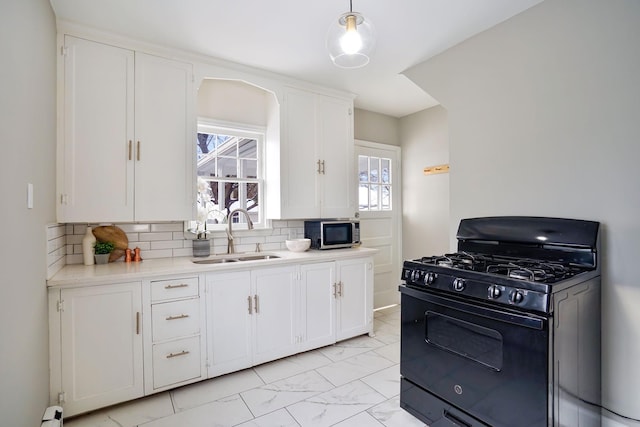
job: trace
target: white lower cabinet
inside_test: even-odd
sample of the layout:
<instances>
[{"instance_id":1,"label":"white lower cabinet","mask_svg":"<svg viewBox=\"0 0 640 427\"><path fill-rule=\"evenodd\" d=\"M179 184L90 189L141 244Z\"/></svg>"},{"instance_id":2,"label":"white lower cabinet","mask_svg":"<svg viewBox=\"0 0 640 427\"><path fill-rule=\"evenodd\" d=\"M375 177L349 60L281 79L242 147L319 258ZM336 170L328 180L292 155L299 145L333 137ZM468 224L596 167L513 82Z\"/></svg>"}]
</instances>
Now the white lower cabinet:
<instances>
[{"instance_id":1,"label":"white lower cabinet","mask_svg":"<svg viewBox=\"0 0 640 427\"><path fill-rule=\"evenodd\" d=\"M299 288L300 292L300 343L299 351L305 351L336 343L336 262L324 262L324 263L304 264L300 266L301 279Z\"/></svg>"},{"instance_id":2,"label":"white lower cabinet","mask_svg":"<svg viewBox=\"0 0 640 427\"><path fill-rule=\"evenodd\" d=\"M64 406L65 417L143 396L143 343L141 321L142 307L141 282L126 283L67 289L56 289L49 292L51 335L51 403Z\"/></svg>"},{"instance_id":3,"label":"white lower cabinet","mask_svg":"<svg viewBox=\"0 0 640 427\"><path fill-rule=\"evenodd\" d=\"M370 256L342 260L271 267L131 282L49 290L50 342L50 403L63 406L66 417L239 370L360 335L373 332L373 260Z\"/></svg>"},{"instance_id":4,"label":"white lower cabinet","mask_svg":"<svg viewBox=\"0 0 640 427\"><path fill-rule=\"evenodd\" d=\"M337 268L337 319L336 340L338 341L366 333L373 333L373 258L337 261Z\"/></svg>"},{"instance_id":5,"label":"white lower cabinet","mask_svg":"<svg viewBox=\"0 0 640 427\"><path fill-rule=\"evenodd\" d=\"M297 267L281 267L260 269L231 273L212 273L206 275L207 297L207 326L209 346L209 359L208 376L211 377L231 372L295 353L297 337L295 333L297 309L295 305L297 292L296 285Z\"/></svg>"},{"instance_id":6,"label":"white lower cabinet","mask_svg":"<svg viewBox=\"0 0 640 427\"><path fill-rule=\"evenodd\" d=\"M251 271L251 276L254 306L253 312L254 326L253 343L254 341L253 363L258 364L290 355L295 353L298 339L297 330L297 312L299 308L297 292L297 267L288 267L258 269Z\"/></svg>"},{"instance_id":7,"label":"white lower cabinet","mask_svg":"<svg viewBox=\"0 0 640 427\"><path fill-rule=\"evenodd\" d=\"M145 286L144 301L150 300L144 306L150 308L145 314L145 325L150 325L150 330L145 330L145 392L149 394L202 379L206 373L206 350L204 328L204 299L200 297L199 277L178 277L172 279L151 281Z\"/></svg>"},{"instance_id":8,"label":"white lower cabinet","mask_svg":"<svg viewBox=\"0 0 640 427\"><path fill-rule=\"evenodd\" d=\"M207 327L208 355L208 378L243 369L252 366L252 324L253 302L251 288L251 275L249 271L242 271L229 273L210 273L206 275Z\"/></svg>"},{"instance_id":9,"label":"white lower cabinet","mask_svg":"<svg viewBox=\"0 0 640 427\"><path fill-rule=\"evenodd\" d=\"M308 263L295 266L275 268L264 268L232 273L210 273L206 275L207 297L207 328L209 352L208 376L213 377L246 368L283 357L328 345L355 336L373 332L373 261L370 257L346 260L317 263Z\"/></svg>"}]
</instances>

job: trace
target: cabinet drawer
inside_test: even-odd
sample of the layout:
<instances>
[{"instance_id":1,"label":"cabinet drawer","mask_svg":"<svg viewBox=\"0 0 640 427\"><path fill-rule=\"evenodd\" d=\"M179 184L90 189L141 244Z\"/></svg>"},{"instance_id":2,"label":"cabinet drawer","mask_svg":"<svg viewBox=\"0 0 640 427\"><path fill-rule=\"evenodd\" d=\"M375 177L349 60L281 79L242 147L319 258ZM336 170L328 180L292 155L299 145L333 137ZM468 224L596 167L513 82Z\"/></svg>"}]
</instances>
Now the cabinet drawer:
<instances>
[{"instance_id":1,"label":"cabinet drawer","mask_svg":"<svg viewBox=\"0 0 640 427\"><path fill-rule=\"evenodd\" d=\"M200 331L200 315L199 311L200 305L200 301L198 297L193 299L169 302L165 303L153 304L151 309L152 323L152 336L154 342L175 338L198 334Z\"/></svg>"},{"instance_id":2,"label":"cabinet drawer","mask_svg":"<svg viewBox=\"0 0 640 427\"><path fill-rule=\"evenodd\" d=\"M152 350L153 364L153 387L156 389L181 382L200 377L201 375L201 364L200 337L198 336L154 345Z\"/></svg>"},{"instance_id":3,"label":"cabinet drawer","mask_svg":"<svg viewBox=\"0 0 640 427\"><path fill-rule=\"evenodd\" d=\"M198 277L192 277L190 278L182 278L170 280L156 281L151 282L151 298L152 302L163 301L173 299L189 297L198 295Z\"/></svg>"}]
</instances>

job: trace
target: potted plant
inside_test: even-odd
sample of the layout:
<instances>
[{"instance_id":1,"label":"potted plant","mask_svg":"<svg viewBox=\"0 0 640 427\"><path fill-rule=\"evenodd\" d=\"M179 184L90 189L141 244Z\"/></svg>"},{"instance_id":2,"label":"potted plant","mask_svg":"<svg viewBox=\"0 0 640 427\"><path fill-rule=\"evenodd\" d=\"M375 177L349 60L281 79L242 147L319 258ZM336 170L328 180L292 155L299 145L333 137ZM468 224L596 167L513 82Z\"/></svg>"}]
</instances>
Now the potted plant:
<instances>
[{"instance_id":1,"label":"potted plant","mask_svg":"<svg viewBox=\"0 0 640 427\"><path fill-rule=\"evenodd\" d=\"M109 256L115 247L114 243L110 242L105 242L97 241L94 245L95 256L96 264L107 264L109 260Z\"/></svg>"}]
</instances>

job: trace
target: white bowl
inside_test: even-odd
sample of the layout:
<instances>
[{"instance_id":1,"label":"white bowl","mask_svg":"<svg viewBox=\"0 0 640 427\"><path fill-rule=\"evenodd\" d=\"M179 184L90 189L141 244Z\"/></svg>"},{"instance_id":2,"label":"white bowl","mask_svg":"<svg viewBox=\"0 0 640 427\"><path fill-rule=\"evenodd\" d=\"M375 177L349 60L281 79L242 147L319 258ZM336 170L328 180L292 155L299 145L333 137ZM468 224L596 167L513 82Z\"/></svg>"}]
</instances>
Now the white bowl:
<instances>
[{"instance_id":1,"label":"white bowl","mask_svg":"<svg viewBox=\"0 0 640 427\"><path fill-rule=\"evenodd\" d=\"M286 240L285 243L288 250L294 252L303 252L309 249L311 242L311 240L307 238L303 238L299 239Z\"/></svg>"}]
</instances>

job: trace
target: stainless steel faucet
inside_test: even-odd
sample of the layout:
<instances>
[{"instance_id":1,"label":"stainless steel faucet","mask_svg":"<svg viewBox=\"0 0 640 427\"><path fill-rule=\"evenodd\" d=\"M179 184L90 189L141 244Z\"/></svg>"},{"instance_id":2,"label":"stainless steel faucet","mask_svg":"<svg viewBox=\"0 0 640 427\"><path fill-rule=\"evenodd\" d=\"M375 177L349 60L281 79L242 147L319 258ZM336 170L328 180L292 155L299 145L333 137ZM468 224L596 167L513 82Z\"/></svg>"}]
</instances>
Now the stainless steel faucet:
<instances>
[{"instance_id":1,"label":"stainless steel faucet","mask_svg":"<svg viewBox=\"0 0 640 427\"><path fill-rule=\"evenodd\" d=\"M228 216L227 221L228 226L226 230L228 239L227 253L230 254L236 253L235 252L233 240L234 238L232 232L232 218L235 213L242 213L245 215L247 222L247 226L249 230L253 229L253 224L250 215L246 209L239 208L231 211Z\"/></svg>"}]
</instances>

